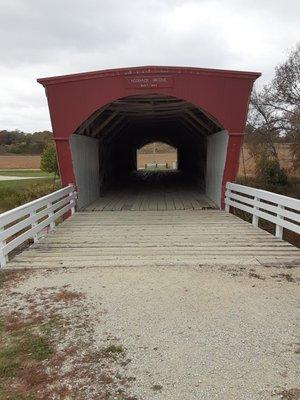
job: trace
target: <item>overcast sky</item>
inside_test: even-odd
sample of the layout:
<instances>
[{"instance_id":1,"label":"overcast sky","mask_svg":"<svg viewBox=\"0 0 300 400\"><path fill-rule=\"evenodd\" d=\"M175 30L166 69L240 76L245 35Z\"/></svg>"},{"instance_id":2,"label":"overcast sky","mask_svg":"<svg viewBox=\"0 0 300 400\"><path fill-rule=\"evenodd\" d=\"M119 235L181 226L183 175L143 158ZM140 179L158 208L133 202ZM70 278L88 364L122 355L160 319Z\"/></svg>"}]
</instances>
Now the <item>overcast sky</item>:
<instances>
[{"instance_id":1,"label":"overcast sky","mask_svg":"<svg viewBox=\"0 0 300 400\"><path fill-rule=\"evenodd\" d=\"M288 52L300 39L300 0L113 0L0 0L0 129L19 129L28 132L51 129L47 105L43 87L36 82L36 78L109 68L145 65L173 65L259 71L263 73L262 83L269 81L272 77L275 65L283 61L286 57Z\"/></svg>"}]
</instances>

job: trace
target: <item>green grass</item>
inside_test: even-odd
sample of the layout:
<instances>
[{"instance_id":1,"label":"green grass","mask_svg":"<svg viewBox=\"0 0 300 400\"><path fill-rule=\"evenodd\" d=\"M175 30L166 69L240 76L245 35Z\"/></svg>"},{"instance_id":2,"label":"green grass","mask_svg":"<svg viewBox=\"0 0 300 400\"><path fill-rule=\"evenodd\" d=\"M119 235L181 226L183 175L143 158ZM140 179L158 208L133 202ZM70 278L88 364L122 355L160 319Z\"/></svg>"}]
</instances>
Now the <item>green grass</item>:
<instances>
[{"instance_id":1,"label":"green grass","mask_svg":"<svg viewBox=\"0 0 300 400\"><path fill-rule=\"evenodd\" d=\"M9 176L28 177L53 177L54 174L52 173L48 173L40 170L20 169L0 169L0 175L5 176Z\"/></svg>"},{"instance_id":2,"label":"green grass","mask_svg":"<svg viewBox=\"0 0 300 400\"><path fill-rule=\"evenodd\" d=\"M53 179L27 179L29 180L9 181L0 181L0 213L6 211L43 196L56 190L60 188L60 184L58 180L56 180L55 185Z\"/></svg>"},{"instance_id":3,"label":"green grass","mask_svg":"<svg viewBox=\"0 0 300 400\"><path fill-rule=\"evenodd\" d=\"M3 317L0 316L0 336L1 334L4 330L5 326Z\"/></svg>"},{"instance_id":4,"label":"green grass","mask_svg":"<svg viewBox=\"0 0 300 400\"><path fill-rule=\"evenodd\" d=\"M108 346L108 347L104 349L104 353L109 354L120 354L124 352L124 350L122 346L118 345L112 345Z\"/></svg>"},{"instance_id":5,"label":"green grass","mask_svg":"<svg viewBox=\"0 0 300 400\"><path fill-rule=\"evenodd\" d=\"M50 358L54 352L54 348L49 339L49 335L46 335L41 328L44 324L42 322L38 323L24 320L20 317L15 317L15 320L10 322L2 317L3 327L0 333L0 400L32 400L35 398L31 393L38 382L39 376L37 379L35 374L39 374L41 367L40 363ZM9 385L9 382L17 382L27 388L25 394L19 392L18 385Z\"/></svg>"},{"instance_id":6,"label":"green grass","mask_svg":"<svg viewBox=\"0 0 300 400\"><path fill-rule=\"evenodd\" d=\"M49 184L53 182L53 178L37 179L32 178L34 179L18 180L4 181L0 181L0 189L5 188L16 190L21 190L30 188L32 185L41 184L45 184L45 183ZM1 192L0 195L1 197Z\"/></svg>"},{"instance_id":7,"label":"green grass","mask_svg":"<svg viewBox=\"0 0 300 400\"><path fill-rule=\"evenodd\" d=\"M53 353L53 348L49 340L46 335L42 334L42 330L39 325L32 323L28 323L18 326L18 325L14 328L5 332L5 328L2 331L2 338L0 346L0 378L11 377L15 376L22 363L27 359L32 359L38 361L42 361L48 359ZM35 332L39 331L39 333ZM4 321L3 322L5 327Z\"/></svg>"},{"instance_id":8,"label":"green grass","mask_svg":"<svg viewBox=\"0 0 300 400\"><path fill-rule=\"evenodd\" d=\"M50 357L53 353L53 349L48 339L44 336L32 335L34 334L29 333L27 336L27 348L28 354L30 354L33 359L38 361L42 361Z\"/></svg>"},{"instance_id":9,"label":"green grass","mask_svg":"<svg viewBox=\"0 0 300 400\"><path fill-rule=\"evenodd\" d=\"M5 281L5 273L2 271L0 271L0 290L3 286Z\"/></svg>"}]
</instances>

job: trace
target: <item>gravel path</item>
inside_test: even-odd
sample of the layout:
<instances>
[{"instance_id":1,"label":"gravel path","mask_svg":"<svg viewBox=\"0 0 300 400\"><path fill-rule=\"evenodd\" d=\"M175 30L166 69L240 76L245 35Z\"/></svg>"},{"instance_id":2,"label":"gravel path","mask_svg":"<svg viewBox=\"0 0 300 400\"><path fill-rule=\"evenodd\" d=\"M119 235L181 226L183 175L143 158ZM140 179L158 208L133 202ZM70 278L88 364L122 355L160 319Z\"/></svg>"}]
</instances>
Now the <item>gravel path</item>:
<instances>
[{"instance_id":1,"label":"gravel path","mask_svg":"<svg viewBox=\"0 0 300 400\"><path fill-rule=\"evenodd\" d=\"M41 176L29 176L23 177L25 176L12 176L0 175L0 181L10 181L19 180L36 179L43 179L47 177Z\"/></svg>"},{"instance_id":2,"label":"gravel path","mask_svg":"<svg viewBox=\"0 0 300 400\"><path fill-rule=\"evenodd\" d=\"M299 289L296 268L203 266L199 267L122 267L59 269L50 272L36 271L19 284L18 290L27 293L37 288L53 288L69 285L70 289L85 293L87 302L93 305L89 311L96 321L93 327L94 345L100 347L109 340L124 346L128 360L126 371L131 380L131 392L139 399L180 400L206 399L213 400L231 400L296 399L300 397L279 397L281 392L297 388L297 360L299 352L299 341L297 335L296 311Z\"/></svg>"}]
</instances>

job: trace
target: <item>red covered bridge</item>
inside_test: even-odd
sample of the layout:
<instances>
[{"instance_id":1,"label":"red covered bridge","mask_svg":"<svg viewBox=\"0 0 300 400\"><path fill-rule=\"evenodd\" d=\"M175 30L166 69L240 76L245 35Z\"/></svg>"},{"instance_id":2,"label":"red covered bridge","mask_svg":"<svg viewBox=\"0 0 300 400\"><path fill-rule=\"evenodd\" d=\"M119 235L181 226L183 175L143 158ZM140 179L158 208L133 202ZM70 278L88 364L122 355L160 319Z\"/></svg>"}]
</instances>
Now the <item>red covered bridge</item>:
<instances>
[{"instance_id":1,"label":"red covered bridge","mask_svg":"<svg viewBox=\"0 0 300 400\"><path fill-rule=\"evenodd\" d=\"M238 168L239 158L247 114L249 99L253 83L260 75L259 73L196 68L176 67L145 66L143 67L115 69L38 79L46 91L58 156L59 167L63 185L75 183L79 196L78 208L83 209L96 202L99 197L108 196L112 188L124 189L129 186L130 177L136 169L136 150L147 143L157 141L168 143L177 149L181 184L189 183L194 192L205 194L208 200L220 207L223 202L226 182L235 180Z\"/></svg>"},{"instance_id":2,"label":"red covered bridge","mask_svg":"<svg viewBox=\"0 0 300 400\"><path fill-rule=\"evenodd\" d=\"M17 248L29 239L35 241L33 246L14 258L9 267L50 268L54 267L153 266L213 265L294 266L299 264L299 250L282 240L284 229L300 234L300 200L233 183L236 177L251 88L259 73L173 67L138 67L85 73L51 78L39 79L46 89L57 150L63 188L0 215L0 266L4 267ZM142 173L137 168L137 149L146 144L157 141L164 142L177 149L178 170ZM234 207L252 215L252 225L229 213ZM275 237L257 228L260 218L275 226ZM72 217L57 227L55 222L71 213ZM40 240L49 231L57 231ZM226 211L218 210L224 202Z\"/></svg>"}]
</instances>

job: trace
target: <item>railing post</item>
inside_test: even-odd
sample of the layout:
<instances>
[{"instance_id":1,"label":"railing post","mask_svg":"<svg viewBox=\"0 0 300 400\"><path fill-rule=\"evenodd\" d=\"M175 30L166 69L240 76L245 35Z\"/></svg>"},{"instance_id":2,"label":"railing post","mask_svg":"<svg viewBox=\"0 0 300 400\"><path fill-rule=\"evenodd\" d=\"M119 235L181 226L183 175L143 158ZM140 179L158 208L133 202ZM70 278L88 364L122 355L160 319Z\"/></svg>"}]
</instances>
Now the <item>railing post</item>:
<instances>
[{"instance_id":1,"label":"railing post","mask_svg":"<svg viewBox=\"0 0 300 400\"><path fill-rule=\"evenodd\" d=\"M227 204L225 204L225 212L228 212L229 214L230 210L230 206ZM231 194L231 190L230 189L226 189L230 192ZM225 198L225 202L227 197L227 195Z\"/></svg>"},{"instance_id":2,"label":"railing post","mask_svg":"<svg viewBox=\"0 0 300 400\"><path fill-rule=\"evenodd\" d=\"M49 231L53 231L55 228L55 221L51 221L49 225ZM53 217L54 216L54 212L52 211L51 210L48 214L49 217ZM47 209L48 209L52 206L52 202L51 202L47 204Z\"/></svg>"},{"instance_id":3,"label":"railing post","mask_svg":"<svg viewBox=\"0 0 300 400\"><path fill-rule=\"evenodd\" d=\"M5 267L7 262L8 262L8 255L5 255L3 249L4 245L5 247L6 241L4 240L2 241L0 241L0 268ZM2 227L1 229L0 227L0 232L2 232L4 231L4 227Z\"/></svg>"},{"instance_id":4,"label":"railing post","mask_svg":"<svg viewBox=\"0 0 300 400\"><path fill-rule=\"evenodd\" d=\"M75 211L75 207L73 206L71 209L71 215L74 215Z\"/></svg>"},{"instance_id":5,"label":"railing post","mask_svg":"<svg viewBox=\"0 0 300 400\"><path fill-rule=\"evenodd\" d=\"M253 214L252 219L252 225L256 227L258 227L259 217L257 215ZM258 203L259 202L259 198L255 196L254 198L254 206L253 207L254 211L259 209L259 208L255 203Z\"/></svg>"},{"instance_id":6,"label":"railing post","mask_svg":"<svg viewBox=\"0 0 300 400\"><path fill-rule=\"evenodd\" d=\"M33 235L33 237L34 243L38 242L38 235L37 233ZM32 211L30 214L30 218L31 217L35 218L36 214L36 211ZM32 228L35 228L33 227L37 226L37 222L35 219L34 222L31 223Z\"/></svg>"},{"instance_id":7,"label":"railing post","mask_svg":"<svg viewBox=\"0 0 300 400\"><path fill-rule=\"evenodd\" d=\"M70 184L68 185L73 187L73 192L69 193L69 197L73 195L75 192L75 188L73 184ZM74 205L71 209L71 215L74 215L75 211L75 207ZM72 200L73 199L70 199L70 204Z\"/></svg>"},{"instance_id":8,"label":"railing post","mask_svg":"<svg viewBox=\"0 0 300 400\"><path fill-rule=\"evenodd\" d=\"M286 196L281 195L264 190L228 182L226 185L225 209L227 212L229 208L227 204L230 204L230 208L241 210L251 215L253 227L258 227L260 220L268 221L272 223L276 226L275 236L280 239L283 239L285 229L300 234L300 200Z\"/></svg>"},{"instance_id":9,"label":"railing post","mask_svg":"<svg viewBox=\"0 0 300 400\"><path fill-rule=\"evenodd\" d=\"M276 223L276 228L275 235L277 238L282 239L283 237L283 227L277 224ZM280 210L284 209L284 206L280 205L278 205L278 207ZM283 219L283 217L279 214L277 214L277 216L279 219Z\"/></svg>"}]
</instances>

